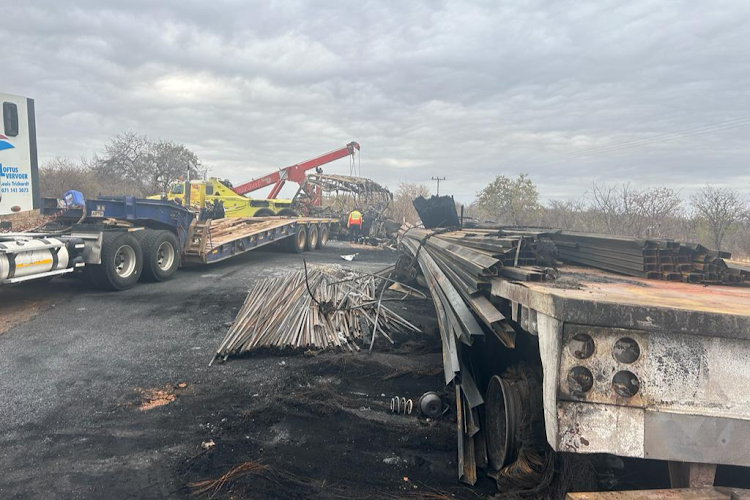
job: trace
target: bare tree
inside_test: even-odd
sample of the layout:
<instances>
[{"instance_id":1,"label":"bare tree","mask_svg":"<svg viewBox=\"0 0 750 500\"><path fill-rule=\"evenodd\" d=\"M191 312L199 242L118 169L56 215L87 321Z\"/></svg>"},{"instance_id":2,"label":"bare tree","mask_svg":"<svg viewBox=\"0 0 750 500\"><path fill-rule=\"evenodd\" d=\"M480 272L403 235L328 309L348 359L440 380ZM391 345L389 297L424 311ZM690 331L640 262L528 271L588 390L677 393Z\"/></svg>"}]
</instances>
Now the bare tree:
<instances>
[{"instance_id":1,"label":"bare tree","mask_svg":"<svg viewBox=\"0 0 750 500\"><path fill-rule=\"evenodd\" d=\"M400 182L394 194L393 200L390 206L390 215L396 222L409 222L416 225L420 220L413 206L412 201L419 196L430 197L430 189L425 185L416 183Z\"/></svg>"},{"instance_id":2,"label":"bare tree","mask_svg":"<svg viewBox=\"0 0 750 500\"><path fill-rule=\"evenodd\" d=\"M585 208L583 202L576 200L551 200L545 208L542 220L543 225L568 230L584 230L589 228L583 227L583 220L585 216Z\"/></svg>"},{"instance_id":3,"label":"bare tree","mask_svg":"<svg viewBox=\"0 0 750 500\"><path fill-rule=\"evenodd\" d=\"M747 204L736 190L725 188L716 188L708 185L691 197L691 205L701 223L705 226L712 244L716 250L721 250L725 238L737 223L747 216Z\"/></svg>"},{"instance_id":4,"label":"bare tree","mask_svg":"<svg viewBox=\"0 0 750 500\"><path fill-rule=\"evenodd\" d=\"M61 198L69 190L77 190L82 192L86 198L91 198L95 197L101 192L102 187L95 175L83 164L78 164L70 160L58 157L43 164L40 168L39 175L40 191L42 196L46 197Z\"/></svg>"},{"instance_id":5,"label":"bare tree","mask_svg":"<svg viewBox=\"0 0 750 500\"><path fill-rule=\"evenodd\" d=\"M102 182L128 182L131 186L132 194L148 195L166 191L171 182L187 175L198 179L205 172L197 156L184 145L168 141L158 140L154 141L144 136L128 132L117 135L106 145L102 157L96 156L93 161L94 169Z\"/></svg>"},{"instance_id":6,"label":"bare tree","mask_svg":"<svg viewBox=\"0 0 750 500\"><path fill-rule=\"evenodd\" d=\"M638 236L661 236L664 221L678 214L681 203L679 192L667 187L655 187L642 190L635 189L628 183L610 185L594 182L591 194L592 208L599 216L604 230L610 234Z\"/></svg>"}]
</instances>

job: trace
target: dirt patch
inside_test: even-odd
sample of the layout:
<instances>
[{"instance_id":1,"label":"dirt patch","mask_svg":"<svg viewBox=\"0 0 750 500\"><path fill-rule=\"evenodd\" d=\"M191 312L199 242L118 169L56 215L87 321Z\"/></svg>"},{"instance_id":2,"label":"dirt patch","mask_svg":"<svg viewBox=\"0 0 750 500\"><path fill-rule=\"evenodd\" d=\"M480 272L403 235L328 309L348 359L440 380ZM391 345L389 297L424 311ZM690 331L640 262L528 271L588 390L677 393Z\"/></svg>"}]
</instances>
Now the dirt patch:
<instances>
[{"instance_id":1,"label":"dirt patch","mask_svg":"<svg viewBox=\"0 0 750 500\"><path fill-rule=\"evenodd\" d=\"M158 388L146 389L139 389L141 396L141 403L137 408L142 411L147 411L158 407L165 406L173 402L177 399L176 391L185 389L188 385L185 383L180 383L175 386L169 385L162 389Z\"/></svg>"},{"instance_id":2,"label":"dirt patch","mask_svg":"<svg viewBox=\"0 0 750 500\"><path fill-rule=\"evenodd\" d=\"M69 300L79 285L77 281L59 278L50 282L45 283L38 281L33 281L20 284L0 287L0 334L6 333L13 328L29 321L48 309L56 307L57 303ZM72 282L76 286L69 286Z\"/></svg>"},{"instance_id":3,"label":"dirt patch","mask_svg":"<svg viewBox=\"0 0 750 500\"><path fill-rule=\"evenodd\" d=\"M30 320L39 314L45 301L37 299L29 299L17 301L3 301L0 305L0 335L17 326Z\"/></svg>"}]
</instances>

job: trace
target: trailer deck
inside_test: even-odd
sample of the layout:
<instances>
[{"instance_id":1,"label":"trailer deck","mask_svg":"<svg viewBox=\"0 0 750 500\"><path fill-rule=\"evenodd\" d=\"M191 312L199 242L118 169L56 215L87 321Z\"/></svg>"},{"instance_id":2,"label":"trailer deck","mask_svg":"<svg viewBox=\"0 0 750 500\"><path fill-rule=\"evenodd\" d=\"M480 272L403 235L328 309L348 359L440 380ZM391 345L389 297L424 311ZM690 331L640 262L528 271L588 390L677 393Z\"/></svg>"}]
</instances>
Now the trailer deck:
<instances>
[{"instance_id":1,"label":"trailer deck","mask_svg":"<svg viewBox=\"0 0 750 500\"><path fill-rule=\"evenodd\" d=\"M185 250L184 261L188 263L208 264L221 261L235 256L278 241L295 234L300 225L308 228L314 225L327 228L332 225L338 223L338 219L326 218L268 217L248 217L246 218L226 218L195 223L191 230Z\"/></svg>"},{"instance_id":2,"label":"trailer deck","mask_svg":"<svg viewBox=\"0 0 750 500\"><path fill-rule=\"evenodd\" d=\"M750 286L701 285L623 276L596 269L565 265L559 268L559 275L554 281L534 282L521 282L500 278L494 279L492 283L492 295L507 299L564 321L577 322L624 328L632 328L640 325L644 328L684 332L712 336L750 339Z\"/></svg>"}]
</instances>

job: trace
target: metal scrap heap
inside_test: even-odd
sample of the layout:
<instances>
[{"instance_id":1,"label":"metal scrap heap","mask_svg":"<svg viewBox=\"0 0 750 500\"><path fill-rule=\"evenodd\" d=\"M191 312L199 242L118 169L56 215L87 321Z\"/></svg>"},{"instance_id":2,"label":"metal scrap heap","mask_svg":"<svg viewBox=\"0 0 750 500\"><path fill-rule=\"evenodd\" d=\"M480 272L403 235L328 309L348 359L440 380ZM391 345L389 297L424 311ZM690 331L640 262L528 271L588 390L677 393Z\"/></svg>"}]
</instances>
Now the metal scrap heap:
<instances>
[{"instance_id":1,"label":"metal scrap heap","mask_svg":"<svg viewBox=\"0 0 750 500\"><path fill-rule=\"evenodd\" d=\"M491 332L507 347L515 347L516 333L504 314L488 299L492 277L504 276L525 281L546 279L547 268L539 266L536 236L507 235L497 230L460 230L452 229L434 230L404 226L399 234L399 242L403 253L396 270L406 275L416 262L426 281L434 302L442 341L445 384L453 382L455 387L459 426L459 479L472 484L476 481L475 440L481 426L478 407L485 401L473 377L466 350L479 337L483 337L486 331Z\"/></svg>"},{"instance_id":2,"label":"metal scrap heap","mask_svg":"<svg viewBox=\"0 0 750 500\"><path fill-rule=\"evenodd\" d=\"M392 344L391 335L395 332L420 332L418 328L382 304L383 293L390 280L386 278L367 274L343 275L312 268L308 274L306 269L275 278L260 279L254 283L227 334L218 348L213 360L261 348L323 349L338 348L353 351L361 349L354 341L369 335L371 349L376 337L381 335Z\"/></svg>"}]
</instances>

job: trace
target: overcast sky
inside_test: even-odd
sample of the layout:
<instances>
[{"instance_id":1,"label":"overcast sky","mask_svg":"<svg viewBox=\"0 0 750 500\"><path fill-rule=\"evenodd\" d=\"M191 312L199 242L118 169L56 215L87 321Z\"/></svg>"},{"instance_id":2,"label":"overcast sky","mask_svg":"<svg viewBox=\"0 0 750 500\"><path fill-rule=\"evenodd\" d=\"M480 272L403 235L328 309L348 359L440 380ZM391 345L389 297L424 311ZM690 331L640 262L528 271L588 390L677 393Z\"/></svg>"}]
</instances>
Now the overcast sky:
<instances>
[{"instance_id":1,"label":"overcast sky","mask_svg":"<svg viewBox=\"0 0 750 500\"><path fill-rule=\"evenodd\" d=\"M198 154L215 175L240 182L355 141L361 143L361 173L393 188L402 180L430 184L432 176L447 177L440 190L467 202L496 175L529 172L544 198L581 197L594 180L676 185L687 192L705 183L729 185L750 193L750 2L746 0L676 1L401 1L173 1L131 0L127 2L30 0L4 4L0 21L0 38L5 42L0 58L0 90L36 98L40 158L91 156L115 133L131 131L184 143ZM342 160L325 168L329 173L348 173L348 162Z\"/></svg>"}]
</instances>

